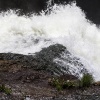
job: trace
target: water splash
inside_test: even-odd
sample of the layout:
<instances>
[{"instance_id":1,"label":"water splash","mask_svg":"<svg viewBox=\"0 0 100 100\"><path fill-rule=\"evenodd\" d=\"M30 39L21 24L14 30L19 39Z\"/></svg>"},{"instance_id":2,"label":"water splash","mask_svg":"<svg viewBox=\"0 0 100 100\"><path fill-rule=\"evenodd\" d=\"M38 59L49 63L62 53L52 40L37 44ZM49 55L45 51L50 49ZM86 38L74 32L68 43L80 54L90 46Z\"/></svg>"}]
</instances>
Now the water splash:
<instances>
[{"instance_id":1,"label":"water splash","mask_svg":"<svg viewBox=\"0 0 100 100\"><path fill-rule=\"evenodd\" d=\"M95 78L95 80L100 80L100 56L100 29L96 27L96 25L87 20L83 11L78 7L77 7L75 3L71 3L73 4L63 5L54 5L51 9L50 13L44 13L47 11L43 11L42 10L41 15L38 15L32 14L31 17L23 16L18 16L15 11L10 11L5 13L1 13L0 16L0 52L9 52L25 54L38 52L39 51L44 47L46 47L52 44L59 43L67 47L70 52L74 55L78 56L82 61L88 70L92 72Z\"/></svg>"}]
</instances>

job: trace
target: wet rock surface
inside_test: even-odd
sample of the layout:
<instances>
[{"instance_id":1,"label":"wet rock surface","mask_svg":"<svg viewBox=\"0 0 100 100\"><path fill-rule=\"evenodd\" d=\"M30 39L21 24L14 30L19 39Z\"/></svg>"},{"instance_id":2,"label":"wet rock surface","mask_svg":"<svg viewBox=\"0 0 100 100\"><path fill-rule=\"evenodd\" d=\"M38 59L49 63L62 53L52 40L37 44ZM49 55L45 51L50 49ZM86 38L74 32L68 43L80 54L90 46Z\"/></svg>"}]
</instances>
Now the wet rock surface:
<instances>
[{"instance_id":1,"label":"wet rock surface","mask_svg":"<svg viewBox=\"0 0 100 100\"><path fill-rule=\"evenodd\" d=\"M14 67L14 64L17 64L19 68L19 64L20 65L21 65L20 67L22 68L26 67L29 68L33 68L35 70L44 70L52 74L63 75L61 74L67 73L72 74L72 69L73 71L73 73L78 74L77 76L81 73L85 73L87 72L83 64L81 63L79 58L72 56L72 55L64 46L59 44L54 44L56 45L52 45L46 48L44 48L39 52L38 52L33 55L21 55L21 54L3 53L0 54L0 60L9 60L9 63L7 63L8 67L13 65ZM4 67L5 65L3 64L0 66ZM65 66L63 63L63 62L65 63L66 62ZM57 59L58 57L58 61ZM13 64L12 62L13 60ZM72 67L73 66L75 67ZM5 69L6 71L6 68ZM79 71L76 71L77 70ZM74 72L75 71L77 72Z\"/></svg>"},{"instance_id":2,"label":"wet rock surface","mask_svg":"<svg viewBox=\"0 0 100 100\"><path fill-rule=\"evenodd\" d=\"M61 79L64 78L64 80L78 80L78 78L70 73L69 72L67 68L67 70L65 69L68 73L64 73L63 69L62 71L61 69L61 65L60 65L53 60L57 58L62 59L62 54L66 51L68 55L72 53L68 52L65 47L59 44L56 44L43 49L39 52L34 55L26 55L7 53L1 53L0 56L0 84L4 84L6 87L11 89L12 91L10 95L5 94L7 93L1 92L0 93L0 100L29 100L27 99L34 100L100 100L100 87L98 86L91 86L90 88L80 89L66 89L61 91L57 91L57 89L49 85L48 83L51 78L57 76L55 75L59 74ZM81 64L81 62L77 61ZM69 63L67 61L65 62ZM65 67L64 65L63 68ZM68 60L70 59L66 59ZM71 64L73 64L72 62ZM85 72L85 69L84 70Z\"/></svg>"}]
</instances>

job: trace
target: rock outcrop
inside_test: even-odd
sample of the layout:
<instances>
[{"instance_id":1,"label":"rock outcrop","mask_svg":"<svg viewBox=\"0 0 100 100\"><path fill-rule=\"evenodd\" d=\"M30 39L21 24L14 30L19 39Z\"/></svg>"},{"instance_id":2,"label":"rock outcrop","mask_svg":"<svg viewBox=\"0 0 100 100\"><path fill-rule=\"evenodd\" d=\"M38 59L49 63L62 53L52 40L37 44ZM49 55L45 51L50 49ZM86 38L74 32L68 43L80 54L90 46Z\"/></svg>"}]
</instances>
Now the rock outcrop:
<instances>
[{"instance_id":1,"label":"rock outcrop","mask_svg":"<svg viewBox=\"0 0 100 100\"><path fill-rule=\"evenodd\" d=\"M67 73L68 74L73 74L77 76L79 76L80 72L82 75L82 73L86 73L87 72L84 66L80 61L79 58L73 56L64 46L59 44L54 44L56 45L52 45L46 48L44 48L39 52L35 53L35 55L21 55L21 54L3 53L0 54L0 60L9 60L8 66L6 67L8 67L17 63L18 67L20 63L21 66L19 67L23 68L24 67L29 68L33 68L35 70L44 70L52 74L62 75ZM1 65L2 67L6 65ZM12 62L13 60L13 64Z\"/></svg>"}]
</instances>

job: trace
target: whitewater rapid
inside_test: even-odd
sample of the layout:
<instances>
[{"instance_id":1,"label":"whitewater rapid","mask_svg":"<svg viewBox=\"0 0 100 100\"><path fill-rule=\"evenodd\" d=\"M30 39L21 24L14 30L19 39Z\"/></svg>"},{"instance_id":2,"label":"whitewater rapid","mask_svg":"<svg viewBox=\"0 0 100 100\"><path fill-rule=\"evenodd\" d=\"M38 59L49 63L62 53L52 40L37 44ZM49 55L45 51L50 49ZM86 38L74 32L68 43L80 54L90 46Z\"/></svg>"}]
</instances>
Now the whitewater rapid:
<instances>
[{"instance_id":1,"label":"whitewater rapid","mask_svg":"<svg viewBox=\"0 0 100 100\"><path fill-rule=\"evenodd\" d=\"M68 50L74 55L80 58L82 62L86 67L87 70L92 73L96 81L100 81L100 28L97 28L95 24L86 19L85 13L78 7L77 7L75 3L71 3L73 4L63 5L54 5L49 13L45 14L45 11L43 11L42 10L41 15L32 14L30 17L26 16L18 16L15 11L9 10L11 11L0 13L0 52L3 53L3 52L6 53L10 52L13 53L27 54L32 53L32 54L39 51L43 48L53 44L58 43L62 44L67 47Z\"/></svg>"}]
</instances>

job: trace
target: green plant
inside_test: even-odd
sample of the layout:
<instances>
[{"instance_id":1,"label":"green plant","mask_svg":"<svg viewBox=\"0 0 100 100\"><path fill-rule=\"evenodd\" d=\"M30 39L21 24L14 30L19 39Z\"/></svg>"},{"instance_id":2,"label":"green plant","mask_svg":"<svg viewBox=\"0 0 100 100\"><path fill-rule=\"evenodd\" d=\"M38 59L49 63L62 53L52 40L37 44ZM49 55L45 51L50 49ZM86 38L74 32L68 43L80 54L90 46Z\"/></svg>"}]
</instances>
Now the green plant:
<instances>
[{"instance_id":1,"label":"green plant","mask_svg":"<svg viewBox=\"0 0 100 100\"><path fill-rule=\"evenodd\" d=\"M88 74L84 74L80 81L79 82L79 87L88 87L93 83L93 79L92 75Z\"/></svg>"},{"instance_id":2,"label":"green plant","mask_svg":"<svg viewBox=\"0 0 100 100\"><path fill-rule=\"evenodd\" d=\"M61 84L57 84L56 87L57 90L60 91L62 90L62 85Z\"/></svg>"},{"instance_id":3,"label":"green plant","mask_svg":"<svg viewBox=\"0 0 100 100\"><path fill-rule=\"evenodd\" d=\"M53 78L52 81L51 85L55 87L58 91L62 90L62 86L59 79Z\"/></svg>"},{"instance_id":4,"label":"green plant","mask_svg":"<svg viewBox=\"0 0 100 100\"><path fill-rule=\"evenodd\" d=\"M54 79L50 79L49 84L54 87L59 91L63 89L69 88L67 89L73 88L78 86L78 84L77 86L78 82L73 80L74 81L70 80L65 80L57 78L52 78Z\"/></svg>"},{"instance_id":5,"label":"green plant","mask_svg":"<svg viewBox=\"0 0 100 100\"><path fill-rule=\"evenodd\" d=\"M0 86L0 91L6 93L7 95L11 94L11 89L10 89L6 87L5 86L4 84Z\"/></svg>"},{"instance_id":6,"label":"green plant","mask_svg":"<svg viewBox=\"0 0 100 100\"><path fill-rule=\"evenodd\" d=\"M78 87L78 83L79 82L75 81L70 80L72 81L69 80L67 81L65 81L62 85L63 89L70 88L74 88Z\"/></svg>"}]
</instances>

